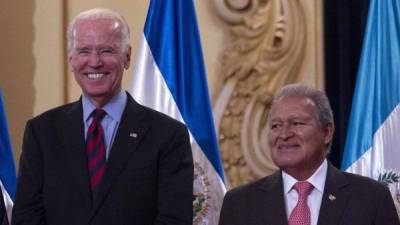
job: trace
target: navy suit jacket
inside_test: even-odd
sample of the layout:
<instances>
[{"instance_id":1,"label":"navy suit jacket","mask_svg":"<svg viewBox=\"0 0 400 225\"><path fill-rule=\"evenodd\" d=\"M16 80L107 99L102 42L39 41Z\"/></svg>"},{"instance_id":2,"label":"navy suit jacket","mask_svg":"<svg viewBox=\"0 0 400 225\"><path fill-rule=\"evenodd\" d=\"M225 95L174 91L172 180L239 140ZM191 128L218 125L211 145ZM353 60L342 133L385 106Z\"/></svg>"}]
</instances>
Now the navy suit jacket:
<instances>
[{"instance_id":1,"label":"navy suit jacket","mask_svg":"<svg viewBox=\"0 0 400 225\"><path fill-rule=\"evenodd\" d=\"M340 171L329 163L327 176L318 221L318 225L400 225L398 216L391 196L388 188L377 182L368 178ZM229 191L225 196L220 217L219 225L288 225L283 192L283 184L281 170L273 174L255 182ZM329 196L335 196L335 198L329 198Z\"/></svg>"},{"instance_id":2,"label":"navy suit jacket","mask_svg":"<svg viewBox=\"0 0 400 225\"><path fill-rule=\"evenodd\" d=\"M101 182L98 195L93 205L91 200L87 162L85 150L84 130L81 101L74 102L48 111L27 122L24 138L19 170L16 199L13 211L12 224L35 225L86 225L90 224L97 225L123 224L136 225L158 224L185 225L192 224L193 176L193 159L187 129L183 124L155 111L140 105L128 94L127 104L122 116L107 163L106 169Z\"/></svg>"}]
</instances>

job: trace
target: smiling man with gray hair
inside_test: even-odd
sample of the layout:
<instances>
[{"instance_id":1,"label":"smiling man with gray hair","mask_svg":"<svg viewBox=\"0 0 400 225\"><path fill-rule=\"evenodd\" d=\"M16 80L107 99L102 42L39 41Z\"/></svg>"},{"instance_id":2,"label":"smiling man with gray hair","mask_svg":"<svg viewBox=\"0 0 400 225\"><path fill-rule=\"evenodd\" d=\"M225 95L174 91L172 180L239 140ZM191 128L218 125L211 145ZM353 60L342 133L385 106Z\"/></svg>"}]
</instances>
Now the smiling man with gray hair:
<instances>
[{"instance_id":1,"label":"smiling man with gray hair","mask_svg":"<svg viewBox=\"0 0 400 225\"><path fill-rule=\"evenodd\" d=\"M165 115L138 104L121 86L123 73L130 65L131 48L129 44L129 28L122 16L108 9L93 9L81 13L72 21L68 31L68 60L70 69L82 90L82 96L78 101L52 109L28 121L26 126L20 163L16 197L12 219L13 225L146 225L192 225L193 178L193 162L188 132L183 124Z\"/></svg>"},{"instance_id":2,"label":"smiling man with gray hair","mask_svg":"<svg viewBox=\"0 0 400 225\"><path fill-rule=\"evenodd\" d=\"M340 171L328 162L326 158L330 150L334 129L334 122L332 110L327 97L323 92L301 84L293 84L282 87L274 97L268 117L268 129L267 138L272 160L280 169L271 175L249 184L229 191L224 198L219 225L340 225L344 224L359 225L400 225L399 221L391 195L387 187L369 178Z\"/></svg>"}]
</instances>

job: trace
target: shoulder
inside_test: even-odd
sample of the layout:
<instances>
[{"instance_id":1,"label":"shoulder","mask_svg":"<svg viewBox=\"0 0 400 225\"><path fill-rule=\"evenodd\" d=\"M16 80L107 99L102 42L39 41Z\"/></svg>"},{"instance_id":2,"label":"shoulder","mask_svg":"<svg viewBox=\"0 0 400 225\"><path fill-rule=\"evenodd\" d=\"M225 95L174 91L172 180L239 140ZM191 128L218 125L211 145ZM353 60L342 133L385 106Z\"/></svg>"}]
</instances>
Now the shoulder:
<instances>
[{"instance_id":1,"label":"shoulder","mask_svg":"<svg viewBox=\"0 0 400 225\"><path fill-rule=\"evenodd\" d=\"M388 189L384 184L372 179L371 178L359 175L346 172L342 172L343 174L349 182L349 184L352 188L353 190L361 192L367 191L368 192L373 192L377 193L384 192L388 191Z\"/></svg>"},{"instance_id":2,"label":"shoulder","mask_svg":"<svg viewBox=\"0 0 400 225\"><path fill-rule=\"evenodd\" d=\"M349 188L353 191L357 191L361 192L368 191L383 190L388 189L385 185L371 178L352 173L342 171L338 169L331 164L329 164L327 177L327 181L326 182L329 188L333 186L338 187L344 187Z\"/></svg>"},{"instance_id":3,"label":"shoulder","mask_svg":"<svg viewBox=\"0 0 400 225\"><path fill-rule=\"evenodd\" d=\"M51 123L55 123L58 121L56 120L61 120L63 119L74 111L78 112L78 113L82 111L80 101L75 101L77 102L74 102L59 106L48 110L36 116L29 120L28 119L28 123L36 124Z\"/></svg>"},{"instance_id":4,"label":"shoulder","mask_svg":"<svg viewBox=\"0 0 400 225\"><path fill-rule=\"evenodd\" d=\"M149 124L154 127L162 127L167 129L174 128L186 129L186 126L181 122L165 114L138 103L133 99L129 93L128 92L128 97L127 108L128 112L133 116L137 116L144 120L147 124Z\"/></svg>"},{"instance_id":5,"label":"shoulder","mask_svg":"<svg viewBox=\"0 0 400 225\"><path fill-rule=\"evenodd\" d=\"M155 123L156 124L166 126L174 126L185 127L185 125L181 122L163 113L159 112L155 110L142 105L141 106L142 110L144 111L147 117L147 119Z\"/></svg>"},{"instance_id":6,"label":"shoulder","mask_svg":"<svg viewBox=\"0 0 400 225\"><path fill-rule=\"evenodd\" d=\"M277 176L281 174L279 173L275 173L273 174L244 185L236 187L230 190L226 193L225 198L227 200L232 199L236 199L240 201L245 199L249 200L250 199L258 198L256 197L262 192L268 192L271 187L276 185L278 181Z\"/></svg>"},{"instance_id":7,"label":"shoulder","mask_svg":"<svg viewBox=\"0 0 400 225\"><path fill-rule=\"evenodd\" d=\"M346 209L348 219L353 220L360 220L367 221L378 221L380 222L375 224L398 224L398 217L392 196L388 187L384 184L370 178L345 172L341 172L348 182L343 188L343 193L345 193L349 196ZM356 224L362 224L361 222Z\"/></svg>"},{"instance_id":8,"label":"shoulder","mask_svg":"<svg viewBox=\"0 0 400 225\"><path fill-rule=\"evenodd\" d=\"M262 185L266 182L268 182L268 177L264 177L255 181L233 188L227 192L227 196L228 194L233 195L242 195L248 193L250 193L262 187Z\"/></svg>"}]
</instances>

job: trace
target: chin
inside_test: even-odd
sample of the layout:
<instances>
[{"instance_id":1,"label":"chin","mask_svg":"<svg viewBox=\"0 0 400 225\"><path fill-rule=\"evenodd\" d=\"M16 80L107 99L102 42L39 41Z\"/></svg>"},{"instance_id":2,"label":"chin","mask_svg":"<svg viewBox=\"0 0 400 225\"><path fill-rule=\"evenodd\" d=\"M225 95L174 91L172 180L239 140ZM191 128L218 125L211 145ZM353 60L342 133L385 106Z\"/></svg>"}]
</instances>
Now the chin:
<instances>
[{"instance_id":1,"label":"chin","mask_svg":"<svg viewBox=\"0 0 400 225\"><path fill-rule=\"evenodd\" d=\"M292 158L281 158L279 159L273 159L273 161L279 168L283 169L287 168L291 168L298 167L300 161Z\"/></svg>"},{"instance_id":2,"label":"chin","mask_svg":"<svg viewBox=\"0 0 400 225\"><path fill-rule=\"evenodd\" d=\"M95 88L85 91L86 95L89 96L95 97L99 97L107 95L107 91L101 88L102 89L98 88L94 89Z\"/></svg>"}]
</instances>

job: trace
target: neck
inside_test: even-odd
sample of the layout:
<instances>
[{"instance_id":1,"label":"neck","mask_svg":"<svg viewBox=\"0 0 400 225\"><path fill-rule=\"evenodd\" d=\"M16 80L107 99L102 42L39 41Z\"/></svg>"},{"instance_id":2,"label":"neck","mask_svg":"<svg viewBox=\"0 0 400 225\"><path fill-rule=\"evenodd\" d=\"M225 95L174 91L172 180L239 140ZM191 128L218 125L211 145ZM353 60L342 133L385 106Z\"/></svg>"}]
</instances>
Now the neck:
<instances>
[{"instance_id":1,"label":"neck","mask_svg":"<svg viewBox=\"0 0 400 225\"><path fill-rule=\"evenodd\" d=\"M89 100L96 108L100 108L107 104L116 96L120 93L121 89L120 88L117 92L112 94L113 95L101 96L97 97L95 96L91 96L85 95Z\"/></svg>"},{"instance_id":2,"label":"neck","mask_svg":"<svg viewBox=\"0 0 400 225\"><path fill-rule=\"evenodd\" d=\"M282 170L293 177L297 180L300 181L304 181L311 177L321 165L325 159L324 157L323 159L316 163L311 163L313 164L302 166L304 167L288 168L282 168Z\"/></svg>"}]
</instances>

